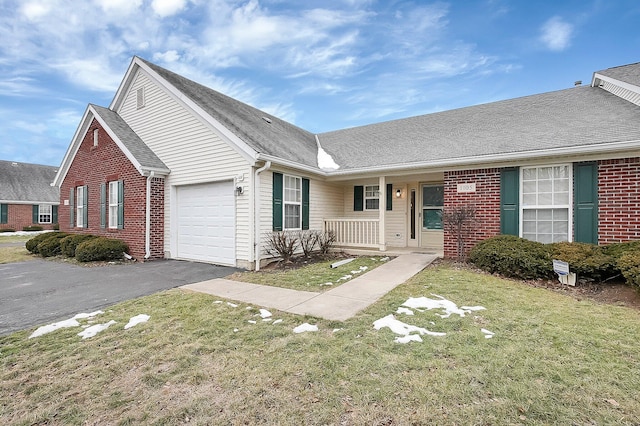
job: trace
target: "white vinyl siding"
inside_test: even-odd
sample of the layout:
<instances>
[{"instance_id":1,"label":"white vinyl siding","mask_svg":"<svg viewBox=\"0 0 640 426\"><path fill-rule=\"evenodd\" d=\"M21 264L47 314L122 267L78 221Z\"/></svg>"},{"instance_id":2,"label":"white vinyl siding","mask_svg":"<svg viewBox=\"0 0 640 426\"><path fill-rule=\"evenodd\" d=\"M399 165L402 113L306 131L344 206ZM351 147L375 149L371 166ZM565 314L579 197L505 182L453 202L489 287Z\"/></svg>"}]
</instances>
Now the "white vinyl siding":
<instances>
[{"instance_id":1,"label":"white vinyl siding","mask_svg":"<svg viewBox=\"0 0 640 426\"><path fill-rule=\"evenodd\" d=\"M236 259L249 260L250 244L249 232L251 189L252 170L248 162L233 148L207 123L200 119L143 73L139 71L122 106L118 112L130 126L149 146L171 171L165 181L165 249L173 256L176 249L177 230L172 216L176 214L174 206L177 186L218 181L243 179L235 185L243 187L243 194L236 196ZM137 89L144 86L145 108L137 109Z\"/></svg>"},{"instance_id":2,"label":"white vinyl siding","mask_svg":"<svg viewBox=\"0 0 640 426\"><path fill-rule=\"evenodd\" d=\"M523 238L544 243L564 241L570 240L571 194L571 186L572 178L570 165L549 166L521 168L521 234Z\"/></svg>"}]
</instances>

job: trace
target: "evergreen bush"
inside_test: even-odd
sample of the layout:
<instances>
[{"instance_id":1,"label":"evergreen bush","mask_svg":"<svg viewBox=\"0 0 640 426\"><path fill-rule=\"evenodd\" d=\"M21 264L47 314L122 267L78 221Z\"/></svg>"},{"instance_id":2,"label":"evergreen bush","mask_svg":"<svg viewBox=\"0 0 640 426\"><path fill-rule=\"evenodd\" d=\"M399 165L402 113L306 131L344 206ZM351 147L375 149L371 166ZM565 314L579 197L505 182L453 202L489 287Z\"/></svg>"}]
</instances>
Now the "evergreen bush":
<instances>
[{"instance_id":1,"label":"evergreen bush","mask_svg":"<svg viewBox=\"0 0 640 426\"><path fill-rule=\"evenodd\" d=\"M121 240L102 237L95 237L97 238L88 239L77 245L75 252L76 259L81 262L112 260L118 260L123 258L123 253L128 252L128 245Z\"/></svg>"},{"instance_id":2,"label":"evergreen bush","mask_svg":"<svg viewBox=\"0 0 640 426\"><path fill-rule=\"evenodd\" d=\"M561 242L551 244L553 259L561 260L569 264L570 271L577 274L579 278L585 278L595 280L602 280L616 275L615 259L605 252L603 248L593 244L574 242Z\"/></svg>"},{"instance_id":3,"label":"evergreen bush","mask_svg":"<svg viewBox=\"0 0 640 426\"><path fill-rule=\"evenodd\" d=\"M62 255L69 257L75 257L76 249L79 244L89 239L96 238L96 236L89 234L73 234L67 236L61 240L60 244Z\"/></svg>"},{"instance_id":4,"label":"evergreen bush","mask_svg":"<svg viewBox=\"0 0 640 426\"><path fill-rule=\"evenodd\" d=\"M628 284L638 287L640 287L640 249L626 250L625 253L621 255L617 261L617 266Z\"/></svg>"},{"instance_id":5,"label":"evergreen bush","mask_svg":"<svg viewBox=\"0 0 640 426\"><path fill-rule=\"evenodd\" d=\"M38 254L37 246L42 242L50 238L57 238L57 235L61 234L68 235L68 234L57 232L47 232L45 233L39 234L28 240L25 244L25 248L30 252L34 254Z\"/></svg>"},{"instance_id":6,"label":"evergreen bush","mask_svg":"<svg viewBox=\"0 0 640 426\"><path fill-rule=\"evenodd\" d=\"M36 245L37 254L43 257L51 257L56 256L61 254L61 241L69 234L58 232L52 232L50 237L45 239Z\"/></svg>"}]
</instances>

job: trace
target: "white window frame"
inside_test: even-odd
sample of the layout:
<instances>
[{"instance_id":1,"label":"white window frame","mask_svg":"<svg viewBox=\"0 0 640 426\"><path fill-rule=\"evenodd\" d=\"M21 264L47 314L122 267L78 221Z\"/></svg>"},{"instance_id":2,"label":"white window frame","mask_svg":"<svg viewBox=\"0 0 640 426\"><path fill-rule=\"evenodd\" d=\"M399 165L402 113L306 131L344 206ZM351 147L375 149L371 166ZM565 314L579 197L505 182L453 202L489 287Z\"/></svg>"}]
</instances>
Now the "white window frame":
<instances>
[{"instance_id":1,"label":"white window frame","mask_svg":"<svg viewBox=\"0 0 640 426\"><path fill-rule=\"evenodd\" d=\"M42 204L38 205L38 223L43 224L51 224L52 222L52 205L48 204ZM45 220L42 220L44 216ZM46 220L46 217L48 217L48 220ZM48 208L48 212L46 211Z\"/></svg>"},{"instance_id":2,"label":"white window frame","mask_svg":"<svg viewBox=\"0 0 640 426\"><path fill-rule=\"evenodd\" d=\"M283 212L282 216L283 222L283 230L302 230L302 178L297 176L288 175L284 174L283 177ZM287 206L298 206L298 224L294 227L288 226L287 213ZM294 191L294 200L289 199L290 191ZM295 183L295 187L287 186L287 183L291 183L292 178Z\"/></svg>"},{"instance_id":3,"label":"white window frame","mask_svg":"<svg viewBox=\"0 0 640 426\"><path fill-rule=\"evenodd\" d=\"M76 189L76 227L80 228L84 227L84 198L86 195L84 191L84 186L77 186Z\"/></svg>"},{"instance_id":4,"label":"white window frame","mask_svg":"<svg viewBox=\"0 0 640 426\"><path fill-rule=\"evenodd\" d=\"M378 211L380 208L380 187L377 183L376 185L364 185L364 211ZM367 201L372 200L377 200L377 207L373 208L369 208Z\"/></svg>"},{"instance_id":5,"label":"white window frame","mask_svg":"<svg viewBox=\"0 0 640 426\"><path fill-rule=\"evenodd\" d=\"M119 181L110 181L108 188L108 227L111 229L118 229L118 204L119 195L118 191L119 187Z\"/></svg>"},{"instance_id":6,"label":"white window frame","mask_svg":"<svg viewBox=\"0 0 640 426\"><path fill-rule=\"evenodd\" d=\"M573 168L571 163L562 163L560 164L550 164L526 166L520 167L519 186L519 236L524 238L524 224L525 220L524 216L524 212L528 210L533 210L537 211L546 210L558 210L567 209L567 241L571 242L573 238ZM525 170L533 169L554 168L556 167L566 167L567 172L568 186L567 191L568 195L566 204L552 204L544 204L524 205L524 178ZM555 187L555 180L552 178L552 190L551 195L556 194ZM552 231L552 241L554 238L554 234ZM535 194L541 194L538 190Z\"/></svg>"},{"instance_id":7,"label":"white window frame","mask_svg":"<svg viewBox=\"0 0 640 426\"><path fill-rule=\"evenodd\" d=\"M99 142L99 128L98 130L97 128L93 130L93 146L96 147L98 146Z\"/></svg>"}]
</instances>

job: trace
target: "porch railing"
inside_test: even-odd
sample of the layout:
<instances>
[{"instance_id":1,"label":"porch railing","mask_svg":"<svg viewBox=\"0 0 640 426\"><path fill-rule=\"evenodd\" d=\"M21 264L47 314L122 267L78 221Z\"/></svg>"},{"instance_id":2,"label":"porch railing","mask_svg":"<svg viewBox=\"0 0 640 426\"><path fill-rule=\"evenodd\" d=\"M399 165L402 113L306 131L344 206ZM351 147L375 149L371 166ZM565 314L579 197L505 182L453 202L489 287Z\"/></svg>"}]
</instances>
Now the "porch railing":
<instances>
[{"instance_id":1,"label":"porch railing","mask_svg":"<svg viewBox=\"0 0 640 426\"><path fill-rule=\"evenodd\" d=\"M336 245L340 246L359 247L377 247L379 239L379 219L355 219L341 218L339 219L324 219L324 227L325 231L333 231L336 236Z\"/></svg>"}]
</instances>

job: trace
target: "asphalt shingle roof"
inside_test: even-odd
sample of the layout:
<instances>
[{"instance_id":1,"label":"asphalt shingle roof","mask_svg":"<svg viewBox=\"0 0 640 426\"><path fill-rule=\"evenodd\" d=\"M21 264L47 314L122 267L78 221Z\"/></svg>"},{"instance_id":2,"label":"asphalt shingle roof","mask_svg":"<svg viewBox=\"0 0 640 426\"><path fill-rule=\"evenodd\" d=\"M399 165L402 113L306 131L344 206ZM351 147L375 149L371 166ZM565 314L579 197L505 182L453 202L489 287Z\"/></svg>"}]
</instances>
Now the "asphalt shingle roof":
<instances>
[{"instance_id":1,"label":"asphalt shingle roof","mask_svg":"<svg viewBox=\"0 0 640 426\"><path fill-rule=\"evenodd\" d=\"M317 147L314 134L260 110L165 69L142 59L140 60L194 102L208 114L222 124L258 153L262 153L308 166L317 167Z\"/></svg>"},{"instance_id":2,"label":"asphalt shingle roof","mask_svg":"<svg viewBox=\"0 0 640 426\"><path fill-rule=\"evenodd\" d=\"M462 160L472 157L513 153L624 141L640 140L640 107L624 100L599 88L581 86L568 89L403 119L325 133L319 135L320 144L344 170L366 167L395 166L441 160Z\"/></svg>"},{"instance_id":3,"label":"asphalt shingle roof","mask_svg":"<svg viewBox=\"0 0 640 426\"><path fill-rule=\"evenodd\" d=\"M59 203L59 188L50 185L53 181L57 171L57 167L43 165L6 161L0 160L0 202L12 201L54 203Z\"/></svg>"},{"instance_id":4,"label":"asphalt shingle roof","mask_svg":"<svg viewBox=\"0 0 640 426\"><path fill-rule=\"evenodd\" d=\"M117 113L109 109L91 104L93 108L100 117L117 136L133 156L140 164L143 168L165 170L170 170Z\"/></svg>"},{"instance_id":5,"label":"asphalt shingle roof","mask_svg":"<svg viewBox=\"0 0 640 426\"><path fill-rule=\"evenodd\" d=\"M599 74L634 85L640 87L640 62L632 64L610 68L596 72Z\"/></svg>"}]
</instances>

